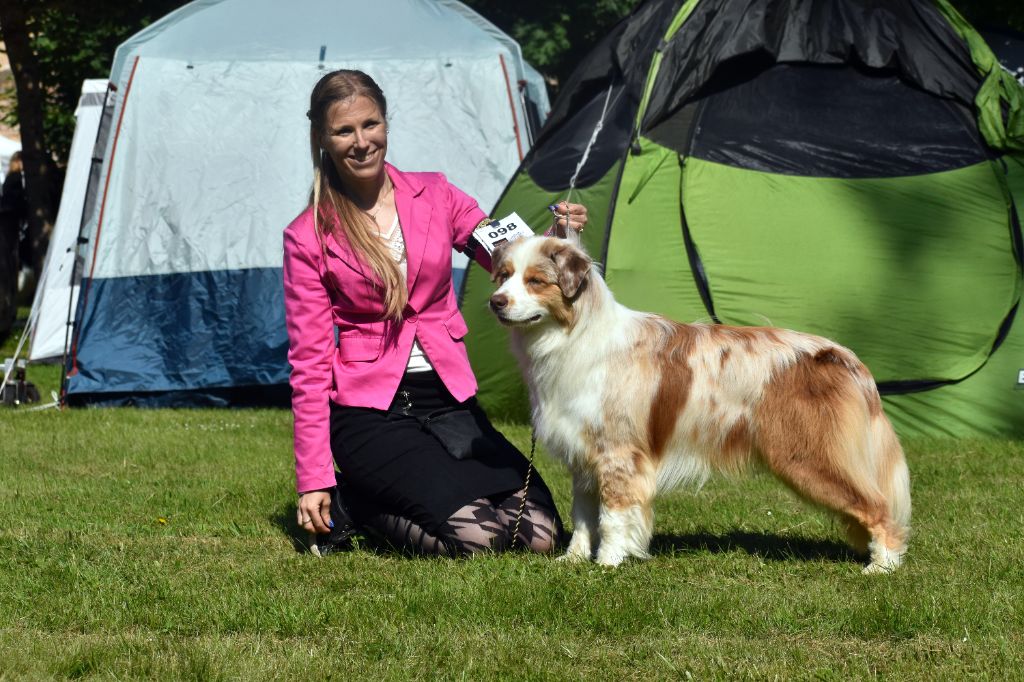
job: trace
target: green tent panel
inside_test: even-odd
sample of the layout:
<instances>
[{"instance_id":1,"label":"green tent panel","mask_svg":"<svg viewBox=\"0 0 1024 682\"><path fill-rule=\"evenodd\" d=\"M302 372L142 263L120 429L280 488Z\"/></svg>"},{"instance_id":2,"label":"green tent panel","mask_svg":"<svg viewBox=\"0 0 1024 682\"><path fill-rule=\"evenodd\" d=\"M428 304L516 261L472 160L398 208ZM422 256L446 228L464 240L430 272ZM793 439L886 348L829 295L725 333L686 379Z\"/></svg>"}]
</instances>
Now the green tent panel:
<instances>
[{"instance_id":1,"label":"green tent panel","mask_svg":"<svg viewBox=\"0 0 1024 682\"><path fill-rule=\"evenodd\" d=\"M1021 437L1024 433L1024 385L1018 383L1020 371L1024 371L1024 311L1018 307L1009 336L981 369L963 381L931 390L882 396L886 412L900 435L918 435L967 437L985 435Z\"/></svg>"},{"instance_id":2,"label":"green tent panel","mask_svg":"<svg viewBox=\"0 0 1024 682\"><path fill-rule=\"evenodd\" d=\"M913 378L950 380L964 377L985 363L1003 321L1019 297L1019 274L1008 240L1007 208L989 163L927 176L861 179L813 179L756 172L690 159L685 166L683 185L687 219L705 265L718 318L726 323L808 329L835 339L857 339L857 351L880 382ZM717 190L729 186L729 195Z\"/></svg>"},{"instance_id":3,"label":"green tent panel","mask_svg":"<svg viewBox=\"0 0 1024 682\"><path fill-rule=\"evenodd\" d=\"M495 209L497 216L515 210L537 229L549 222L544 206L569 196L588 205L591 218L583 243L603 268L612 291L623 304L683 321L780 326L828 336L853 349L873 371L895 426L904 435L1024 434L1024 328L1021 226L1024 203L1024 91L1000 69L986 44L944 0L900 0L885 4L854 0L647 0L606 37L568 80L542 133ZM486 300L493 288L483 272L474 272L464 284L463 309L471 330L470 354L481 385L480 399L494 414L523 417L529 408L518 369L507 350L508 337L487 312Z\"/></svg>"}]
</instances>

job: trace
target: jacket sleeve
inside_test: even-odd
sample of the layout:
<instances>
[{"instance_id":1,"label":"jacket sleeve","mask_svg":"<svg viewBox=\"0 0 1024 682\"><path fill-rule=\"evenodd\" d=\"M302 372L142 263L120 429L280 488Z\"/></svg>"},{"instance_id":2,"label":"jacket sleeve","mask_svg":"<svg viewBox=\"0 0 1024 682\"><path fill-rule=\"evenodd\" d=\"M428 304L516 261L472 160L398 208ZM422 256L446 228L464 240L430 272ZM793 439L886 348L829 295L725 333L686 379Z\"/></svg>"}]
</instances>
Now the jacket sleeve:
<instances>
[{"instance_id":1,"label":"jacket sleeve","mask_svg":"<svg viewBox=\"0 0 1024 682\"><path fill-rule=\"evenodd\" d=\"M336 486L330 443L329 419L330 415L329 395L332 385L332 366L334 355L334 328L329 296L320 276L319 266L321 255L312 253L307 245L303 245L293 228L284 232L283 275L286 325L289 338L288 360L291 366L292 408L294 416L294 447L297 489L299 493Z\"/></svg>"},{"instance_id":2,"label":"jacket sleeve","mask_svg":"<svg viewBox=\"0 0 1024 682\"><path fill-rule=\"evenodd\" d=\"M479 224L488 217L475 200L453 185L442 175L442 179L447 187L448 197L448 204L450 208L450 222L453 231L452 238L454 248L476 260L481 266L489 272L492 266L490 256L483 247L467 250L467 244L472 233Z\"/></svg>"}]
</instances>

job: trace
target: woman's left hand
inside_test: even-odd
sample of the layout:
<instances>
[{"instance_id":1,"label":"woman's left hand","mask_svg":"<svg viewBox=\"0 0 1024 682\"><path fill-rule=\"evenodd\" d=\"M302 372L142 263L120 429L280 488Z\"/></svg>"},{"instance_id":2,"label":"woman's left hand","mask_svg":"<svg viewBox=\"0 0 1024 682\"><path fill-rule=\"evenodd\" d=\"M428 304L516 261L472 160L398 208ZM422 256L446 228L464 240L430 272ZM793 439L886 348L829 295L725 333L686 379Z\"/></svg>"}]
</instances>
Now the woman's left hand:
<instances>
[{"instance_id":1,"label":"woman's left hand","mask_svg":"<svg viewBox=\"0 0 1024 682\"><path fill-rule=\"evenodd\" d=\"M564 238L567 233L567 227L574 229L577 233L582 232L588 220L588 216L586 207L580 204L575 204L561 201L552 208L555 218L552 228L557 236Z\"/></svg>"}]
</instances>

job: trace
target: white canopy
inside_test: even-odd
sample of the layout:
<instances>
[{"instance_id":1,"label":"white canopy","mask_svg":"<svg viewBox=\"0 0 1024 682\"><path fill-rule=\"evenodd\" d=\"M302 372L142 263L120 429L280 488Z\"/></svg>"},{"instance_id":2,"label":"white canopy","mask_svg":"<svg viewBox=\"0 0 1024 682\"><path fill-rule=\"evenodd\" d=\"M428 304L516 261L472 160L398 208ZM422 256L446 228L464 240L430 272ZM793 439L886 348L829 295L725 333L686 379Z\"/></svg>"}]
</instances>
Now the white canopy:
<instances>
[{"instance_id":1,"label":"white canopy","mask_svg":"<svg viewBox=\"0 0 1024 682\"><path fill-rule=\"evenodd\" d=\"M69 310L73 310L77 300L78 282L73 281L75 254L93 151L98 131L107 84L106 79L90 79L83 82L81 96L75 112L76 122L59 209L40 279L37 284L30 317L33 321L30 344L29 359L33 361L60 358L64 351Z\"/></svg>"},{"instance_id":2,"label":"white canopy","mask_svg":"<svg viewBox=\"0 0 1024 682\"><path fill-rule=\"evenodd\" d=\"M0 182L6 175L11 156L22 148L19 142L0 135Z\"/></svg>"}]
</instances>

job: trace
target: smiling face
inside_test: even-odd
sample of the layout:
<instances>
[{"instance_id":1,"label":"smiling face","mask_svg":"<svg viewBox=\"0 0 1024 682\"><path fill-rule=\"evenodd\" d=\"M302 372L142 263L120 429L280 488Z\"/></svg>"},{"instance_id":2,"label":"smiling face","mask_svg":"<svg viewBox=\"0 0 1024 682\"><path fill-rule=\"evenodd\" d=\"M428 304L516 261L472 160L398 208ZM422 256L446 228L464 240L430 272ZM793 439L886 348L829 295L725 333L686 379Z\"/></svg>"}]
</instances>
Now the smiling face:
<instances>
[{"instance_id":1,"label":"smiling face","mask_svg":"<svg viewBox=\"0 0 1024 682\"><path fill-rule=\"evenodd\" d=\"M328 109L320 142L330 158L342 182L358 184L380 178L384 172L384 161L387 149L387 130L385 118L372 98L361 95L336 102Z\"/></svg>"}]
</instances>

